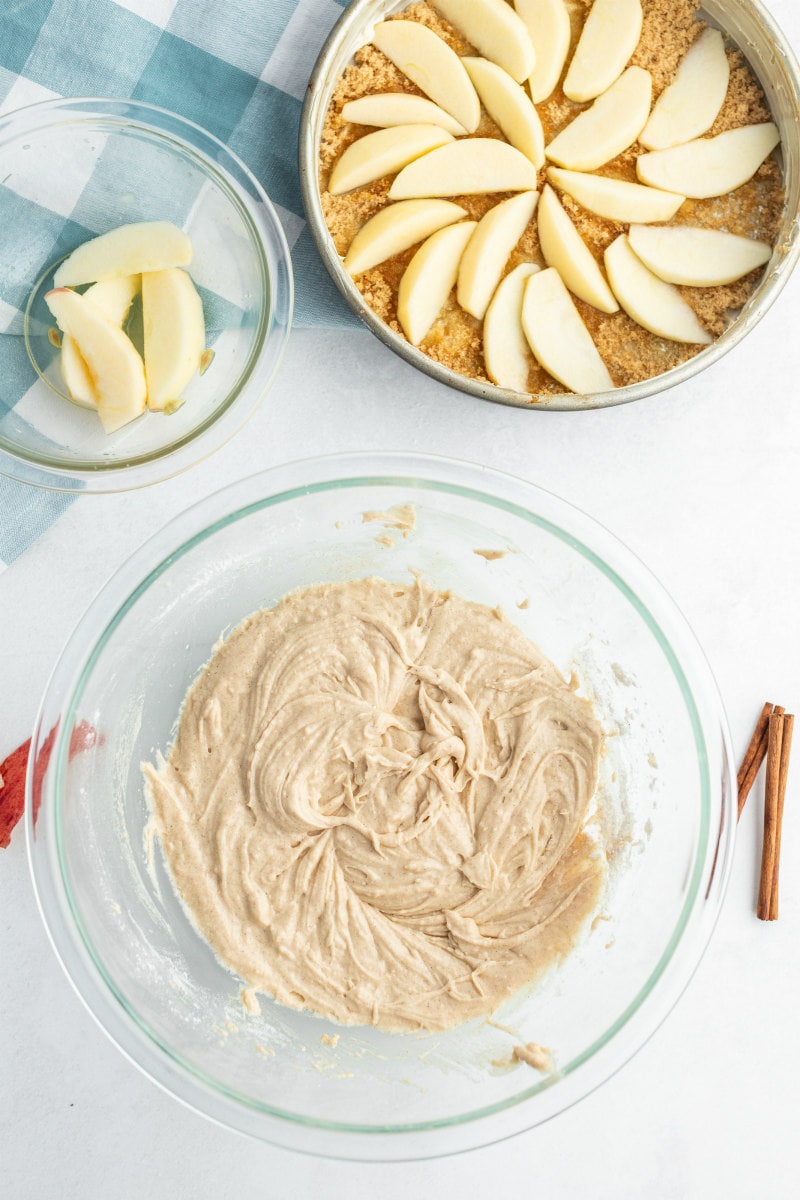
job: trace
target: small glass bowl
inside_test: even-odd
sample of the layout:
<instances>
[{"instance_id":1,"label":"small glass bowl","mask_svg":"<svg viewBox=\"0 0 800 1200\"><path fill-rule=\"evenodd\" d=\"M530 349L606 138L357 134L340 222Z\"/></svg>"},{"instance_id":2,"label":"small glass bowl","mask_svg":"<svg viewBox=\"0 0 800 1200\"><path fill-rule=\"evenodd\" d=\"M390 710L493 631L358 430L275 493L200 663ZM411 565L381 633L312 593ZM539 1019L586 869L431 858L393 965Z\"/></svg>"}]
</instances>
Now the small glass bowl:
<instances>
[{"instance_id":1,"label":"small glass bowl","mask_svg":"<svg viewBox=\"0 0 800 1200\"><path fill-rule=\"evenodd\" d=\"M104 1031L152 1079L201 1113L246 1133L298 1150L338 1157L385 1160L441 1155L493 1142L547 1120L603 1082L643 1044L672 1006L696 967L719 912L733 850L735 768L720 700L705 660L680 614L647 569L606 530L556 497L517 479L464 463L410 455L358 454L287 464L233 485L192 508L147 542L109 582L77 627L51 677L33 738L26 825L32 873L45 923L67 974ZM244 1011L241 982L221 966L188 919L169 882L157 843L150 855L141 763L169 749L183 697L221 633L300 585L370 576L406 582L417 568L433 585L503 610L568 676L574 672L608 732L599 791L601 825L611 856L608 890L599 917L563 963L496 1013L497 1025L475 1020L444 1034L417 1037L333 1024L260 997L260 1015ZM551 1047L557 1068L544 1076L526 1066L503 1070L516 1041ZM417 528L406 538L363 519L363 513L413 503Z\"/></svg>"},{"instance_id":2,"label":"small glass bowl","mask_svg":"<svg viewBox=\"0 0 800 1200\"><path fill-rule=\"evenodd\" d=\"M609 407L635 401L679 385L710 366L740 342L767 312L787 281L800 254L800 68L792 50L776 23L758 0L704 0L698 16L723 30L742 50L763 87L780 134L785 193L785 208L773 255L756 290L723 334L694 357L669 371L635 384L600 393L523 394L463 375L430 358L377 316L344 268L326 224L322 208L318 178L319 149L325 118L335 86L357 50L370 41L375 23L409 6L410 0L353 0L339 18L320 54L309 85L301 119L300 142L300 173L303 199L309 227L321 257L335 285L353 311L389 349L426 374L451 387L481 399L531 410L571 411Z\"/></svg>"},{"instance_id":3,"label":"small glass bowl","mask_svg":"<svg viewBox=\"0 0 800 1200\"><path fill-rule=\"evenodd\" d=\"M124 100L86 98L53 100L20 109L0 119L0 318L0 472L26 483L64 491L107 492L131 489L162 480L192 466L225 443L251 415L271 385L282 356L291 323L293 291L290 257L283 232L271 202L246 166L216 138L192 122L158 107ZM185 230L192 239L194 254L189 270L203 300L211 364L184 389L184 405L169 416L148 413L109 437L95 414L68 401L51 330L55 323L43 300L57 264L80 243L124 223L167 219Z\"/></svg>"}]
</instances>

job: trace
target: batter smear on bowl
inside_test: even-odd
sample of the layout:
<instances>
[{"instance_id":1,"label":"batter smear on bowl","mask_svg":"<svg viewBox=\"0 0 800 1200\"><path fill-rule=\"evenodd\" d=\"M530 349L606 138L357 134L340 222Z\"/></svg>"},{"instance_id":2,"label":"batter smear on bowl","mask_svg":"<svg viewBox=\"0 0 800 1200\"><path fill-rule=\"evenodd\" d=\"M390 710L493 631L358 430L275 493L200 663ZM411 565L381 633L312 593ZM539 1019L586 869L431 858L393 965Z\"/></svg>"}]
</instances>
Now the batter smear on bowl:
<instances>
[{"instance_id":1,"label":"batter smear on bowl","mask_svg":"<svg viewBox=\"0 0 800 1200\"><path fill-rule=\"evenodd\" d=\"M411 3L376 26L335 87L320 140L318 170L321 206L333 243L365 302L383 322L433 360L467 377L531 395L604 392L659 376L692 358L727 329L759 285L780 229L785 197L776 149L779 138L764 92L741 51L698 17L698 0L572 0L562 10L568 28L561 71L542 83L544 56L530 79L512 77L486 43L476 48L466 36L468 6L453 0ZM451 125L455 103L437 119L435 108L377 108L372 101L388 95L429 100L442 79L425 96L414 77L415 57L403 58L390 31L397 21L422 26L449 48L481 98L475 126L459 92L461 131ZM594 8L597 29L615 7L629 23L641 13L641 30L613 72L592 90L575 66ZM493 139L504 153L484 174L513 190L482 191L458 186ZM452 207L427 210L415 238L409 216L394 251L384 228L388 210L412 203ZM422 132L396 142L397 129L369 126L370 120L399 124L401 109L419 132L438 120L444 145L423 144ZM656 242L641 230L684 229L688 237ZM440 188L436 160L453 167L453 194ZM598 198L596 182L611 181L633 191ZM384 139L359 164L358 142L373 135ZM504 227L479 262L489 236L486 216ZM536 6L507 4L512 22ZM727 176L716 168L725 156L735 166ZM707 251L712 270L700 271L697 262ZM368 224L380 214L380 239ZM688 144L696 159L675 153ZM455 96L444 88L439 108ZM734 143L717 140L736 131Z\"/></svg>"},{"instance_id":2,"label":"batter smear on bowl","mask_svg":"<svg viewBox=\"0 0 800 1200\"><path fill-rule=\"evenodd\" d=\"M188 693L168 761L144 767L152 813L173 882L191 918L222 962L253 987L285 1004L348 1024L371 1024L390 1031L443 1030L492 1011L569 951L598 903L606 872L603 852L587 830L604 736L589 704L528 639L498 611L416 582L407 586L371 579L308 587L245 619L221 645Z\"/></svg>"}]
</instances>

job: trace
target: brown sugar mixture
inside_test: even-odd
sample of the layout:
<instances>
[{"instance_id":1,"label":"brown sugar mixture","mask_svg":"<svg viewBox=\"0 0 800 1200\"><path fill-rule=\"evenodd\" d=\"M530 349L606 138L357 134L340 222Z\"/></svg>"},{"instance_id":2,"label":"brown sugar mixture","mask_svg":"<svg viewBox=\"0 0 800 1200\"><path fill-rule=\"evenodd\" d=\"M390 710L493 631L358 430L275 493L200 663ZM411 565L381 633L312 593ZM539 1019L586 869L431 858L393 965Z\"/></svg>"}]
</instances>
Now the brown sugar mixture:
<instances>
[{"instance_id":1,"label":"brown sugar mixture","mask_svg":"<svg viewBox=\"0 0 800 1200\"><path fill-rule=\"evenodd\" d=\"M342 121L341 110L347 102L365 95L392 91L424 95L381 51L369 44L358 51L334 91L322 133L319 156L319 179L323 214L337 250L343 257L361 226L388 202L387 194L394 176L387 176L344 195L330 195L326 187L332 167L347 146L372 129ZM622 311L608 315L572 295L573 300L617 387L633 384L666 372L693 357L704 347L675 342L649 333ZM775 244L785 203L781 171L775 156L771 154L747 183L727 195L701 200L686 199L672 223L706 227ZM707 26L698 18L699 0L642 0L643 24L640 41L629 63L650 71L653 83L653 104L671 81L684 55ZM465 376L489 382L484 365L481 322L460 309L453 292L419 348L431 358ZM729 45L730 80L725 101L707 136L772 119L763 90L740 50ZM718 338L757 287L764 270L759 268L733 283L714 287L680 287L679 292L711 335ZM400 280L418 245L355 277L354 281L370 308L400 336L404 336L397 319L397 295ZM559 200L600 265L605 250L627 227L589 212L560 190ZM420 2L395 15L430 26L460 57L479 53L428 2ZM547 100L536 105L547 143L586 106L572 103L558 86ZM534 216L505 266L504 275L523 262L543 263ZM594 173L636 182L636 159L644 150L638 142ZM527 386L532 397L569 391L532 359ZM450 197L475 220L513 193ZM593 0L570 0L572 40L568 63ZM481 124L472 136L503 138L498 127L482 108ZM539 174L539 190L546 180L546 166Z\"/></svg>"}]
</instances>

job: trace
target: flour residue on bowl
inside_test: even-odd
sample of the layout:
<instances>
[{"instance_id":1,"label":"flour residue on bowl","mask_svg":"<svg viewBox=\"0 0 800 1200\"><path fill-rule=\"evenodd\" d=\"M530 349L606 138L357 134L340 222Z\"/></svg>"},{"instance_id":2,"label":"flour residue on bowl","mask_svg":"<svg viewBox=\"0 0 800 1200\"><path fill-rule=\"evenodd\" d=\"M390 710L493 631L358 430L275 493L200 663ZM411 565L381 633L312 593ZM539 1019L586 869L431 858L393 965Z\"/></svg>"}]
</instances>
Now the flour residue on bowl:
<instances>
[{"instance_id":1,"label":"flour residue on bowl","mask_svg":"<svg viewBox=\"0 0 800 1200\"><path fill-rule=\"evenodd\" d=\"M392 548L395 544L395 537L391 535L393 531L398 532L405 541L416 529L416 509L412 503L393 505L387 511L377 510L367 510L362 513L362 523L381 523L382 531L374 538L377 544Z\"/></svg>"}]
</instances>

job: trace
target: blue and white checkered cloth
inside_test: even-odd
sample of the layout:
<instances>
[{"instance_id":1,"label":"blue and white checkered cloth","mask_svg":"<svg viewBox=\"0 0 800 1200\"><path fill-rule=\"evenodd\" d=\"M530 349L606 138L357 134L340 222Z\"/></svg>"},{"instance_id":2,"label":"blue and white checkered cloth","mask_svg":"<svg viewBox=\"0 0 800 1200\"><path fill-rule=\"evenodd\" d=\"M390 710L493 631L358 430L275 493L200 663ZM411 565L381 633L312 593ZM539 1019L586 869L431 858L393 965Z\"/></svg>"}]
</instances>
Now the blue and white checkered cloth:
<instances>
[{"instance_id":1,"label":"blue and white checkered cloth","mask_svg":"<svg viewBox=\"0 0 800 1200\"><path fill-rule=\"evenodd\" d=\"M291 250L296 284L295 325L344 326L355 322L326 273L305 224L297 170L297 140L302 102L312 67L324 40L348 0L0 0L0 114L54 97L93 96L131 98L168 108L208 129L240 156L258 178L275 205ZM20 555L68 506L72 497L28 487L0 476L0 570ZM72 221L91 229L89 179L84 190L65 198L61 213L53 213L54 243L58 238L57 224ZM4 294L6 281L0 280L0 335L21 321L18 296ZM19 404L34 379L0 380L0 404ZM13 204L34 203L29 198L13 196Z\"/></svg>"}]
</instances>

